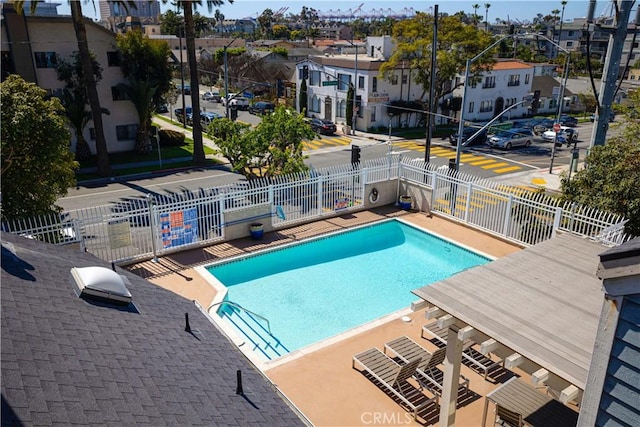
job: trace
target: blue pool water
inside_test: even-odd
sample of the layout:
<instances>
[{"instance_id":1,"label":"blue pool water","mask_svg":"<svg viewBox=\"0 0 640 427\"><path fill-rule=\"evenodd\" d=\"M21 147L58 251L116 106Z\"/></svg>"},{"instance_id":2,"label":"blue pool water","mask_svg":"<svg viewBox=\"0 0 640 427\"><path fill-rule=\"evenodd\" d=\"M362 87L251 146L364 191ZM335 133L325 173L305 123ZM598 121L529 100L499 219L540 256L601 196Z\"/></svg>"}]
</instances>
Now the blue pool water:
<instances>
[{"instance_id":1,"label":"blue pool water","mask_svg":"<svg viewBox=\"0 0 640 427\"><path fill-rule=\"evenodd\" d=\"M465 269L487 263L489 259L399 221L391 220L272 251L208 267L208 271L228 289L227 299L267 318L282 354L300 348L406 307L417 298L411 290L439 281ZM233 314L234 310L227 304L219 311Z\"/></svg>"}]
</instances>

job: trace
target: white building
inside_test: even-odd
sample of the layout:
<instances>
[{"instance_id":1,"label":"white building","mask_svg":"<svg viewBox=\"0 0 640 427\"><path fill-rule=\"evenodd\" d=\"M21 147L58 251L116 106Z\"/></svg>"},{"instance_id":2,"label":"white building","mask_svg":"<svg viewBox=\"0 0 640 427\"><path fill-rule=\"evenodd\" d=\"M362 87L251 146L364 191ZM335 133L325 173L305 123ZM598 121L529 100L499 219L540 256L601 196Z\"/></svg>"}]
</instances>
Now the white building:
<instances>
[{"instance_id":1,"label":"white building","mask_svg":"<svg viewBox=\"0 0 640 427\"><path fill-rule=\"evenodd\" d=\"M2 55L2 79L11 74L18 74L28 82L32 82L54 95L64 87L64 82L58 80L55 66L60 58L70 62L74 51L78 51L78 44L70 17L57 17L21 16L16 14L13 8L5 4L2 9L1 47ZM138 118L134 105L121 89L121 85L126 83L121 68L115 44L115 34L98 24L87 19L85 22L89 47L102 67L102 78L97 86L101 107L106 108L111 113L102 117L108 153L130 151L134 149ZM95 154L95 139L92 120L84 128L84 137ZM75 150L76 138L72 131L71 150Z\"/></svg>"},{"instance_id":2,"label":"white building","mask_svg":"<svg viewBox=\"0 0 640 427\"><path fill-rule=\"evenodd\" d=\"M534 73L534 67L529 64L515 60L498 60L489 71L485 72L477 82L470 82L466 90L466 104L463 108L463 118L468 121L475 121L482 122L489 121L508 108L524 100L532 91L532 84ZM523 103L513 108L505 115L507 119L511 117L524 117L528 111L527 103ZM462 97L463 86L460 86L453 91L453 97ZM458 81L464 77L461 76Z\"/></svg>"},{"instance_id":3,"label":"white building","mask_svg":"<svg viewBox=\"0 0 640 427\"><path fill-rule=\"evenodd\" d=\"M364 45L356 42L358 49L357 54L353 47L343 47L340 54L326 54L322 56L314 56L297 64L296 83L297 93L300 93L304 67L308 67L307 92L307 116L325 118L333 121L340 127L346 125L346 109L348 88L357 80L356 91L358 114L355 129L364 131L388 126L390 119L386 111L390 101L399 100L418 100L423 92L422 87L416 84L411 77L412 72L409 68L401 65L393 73L391 80L383 79L380 73L380 67L392 53L393 46L389 36L382 37L369 37Z\"/></svg>"}]
</instances>

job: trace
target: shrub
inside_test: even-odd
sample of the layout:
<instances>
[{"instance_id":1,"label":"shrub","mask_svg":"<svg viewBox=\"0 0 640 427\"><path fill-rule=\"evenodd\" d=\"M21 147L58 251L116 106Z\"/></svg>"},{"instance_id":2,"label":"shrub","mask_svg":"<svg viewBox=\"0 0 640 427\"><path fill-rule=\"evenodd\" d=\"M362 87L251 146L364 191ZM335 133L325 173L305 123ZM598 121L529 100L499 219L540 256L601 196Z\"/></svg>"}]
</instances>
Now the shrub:
<instances>
[{"instance_id":1,"label":"shrub","mask_svg":"<svg viewBox=\"0 0 640 427\"><path fill-rule=\"evenodd\" d=\"M176 131L164 129L159 130L160 145L161 147L176 146L181 146L185 145L185 136L183 133Z\"/></svg>"}]
</instances>

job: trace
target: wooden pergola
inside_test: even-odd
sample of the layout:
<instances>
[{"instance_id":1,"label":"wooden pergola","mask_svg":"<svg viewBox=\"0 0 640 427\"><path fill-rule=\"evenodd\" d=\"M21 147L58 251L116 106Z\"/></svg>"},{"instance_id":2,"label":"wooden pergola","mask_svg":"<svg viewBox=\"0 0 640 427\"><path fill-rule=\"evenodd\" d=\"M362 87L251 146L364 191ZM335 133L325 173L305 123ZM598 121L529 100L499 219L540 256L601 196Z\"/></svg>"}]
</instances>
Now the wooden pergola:
<instances>
[{"instance_id":1,"label":"wooden pergola","mask_svg":"<svg viewBox=\"0 0 640 427\"><path fill-rule=\"evenodd\" d=\"M454 424L457 388L453 380L459 374L463 342L470 339L479 344L481 352L499 354L505 361L505 367L512 368L516 366L530 374L535 385L544 384L558 392L561 402L580 401L584 389L593 351L603 298L602 282L596 275L599 259L598 255L608 249L600 244L577 236L563 234L490 263L465 271L447 279L413 291L431 307L426 310L426 318L437 319L440 327L449 326L445 367L445 386L441 402L440 424L444 426Z\"/></svg>"}]
</instances>

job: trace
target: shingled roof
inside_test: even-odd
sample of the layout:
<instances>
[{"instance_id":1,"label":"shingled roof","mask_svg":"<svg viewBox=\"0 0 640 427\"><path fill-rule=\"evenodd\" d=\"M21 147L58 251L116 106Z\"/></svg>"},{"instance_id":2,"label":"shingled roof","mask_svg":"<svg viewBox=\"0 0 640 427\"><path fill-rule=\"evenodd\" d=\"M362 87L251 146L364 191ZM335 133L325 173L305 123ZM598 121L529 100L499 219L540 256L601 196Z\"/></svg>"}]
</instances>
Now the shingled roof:
<instances>
[{"instance_id":1,"label":"shingled roof","mask_svg":"<svg viewBox=\"0 0 640 427\"><path fill-rule=\"evenodd\" d=\"M110 267L93 256L73 248L54 246L4 233L2 237L1 309L2 329L1 345L2 401L2 425L179 425L183 426L204 425L261 425L295 426L306 424L274 389L272 385L208 319L193 303L169 291L160 288L128 272L118 269L130 282L127 286L133 297L133 304L123 307L79 298L71 287L71 267L101 266ZM237 370L242 374L243 393L237 394ZM190 333L186 331L185 313L189 314Z\"/></svg>"}]
</instances>

